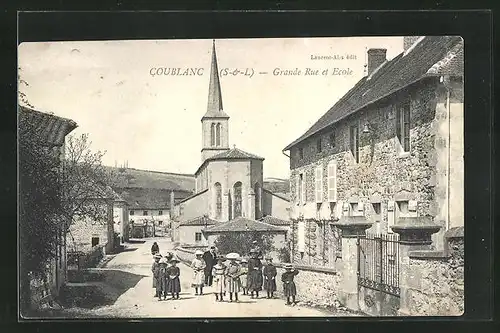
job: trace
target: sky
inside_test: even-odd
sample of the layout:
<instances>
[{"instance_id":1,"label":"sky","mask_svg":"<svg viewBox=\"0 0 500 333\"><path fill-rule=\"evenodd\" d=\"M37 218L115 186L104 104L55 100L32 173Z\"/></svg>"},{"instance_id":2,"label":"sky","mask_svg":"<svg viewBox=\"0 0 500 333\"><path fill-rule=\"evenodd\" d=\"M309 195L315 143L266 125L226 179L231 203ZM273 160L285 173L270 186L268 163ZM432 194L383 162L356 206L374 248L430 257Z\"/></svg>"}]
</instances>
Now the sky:
<instances>
[{"instance_id":1,"label":"sky","mask_svg":"<svg viewBox=\"0 0 500 333\"><path fill-rule=\"evenodd\" d=\"M93 150L105 151L103 164L113 166L127 161L130 168L193 174L201 163L201 118L207 109L212 40L131 40L127 41L82 41L21 43L18 52L18 64L21 69L20 76L29 86L19 86L35 109L74 120L79 125L72 135L89 134ZM289 178L289 159L282 152L283 148L300 136L358 81L365 75L366 51L371 48L387 48L387 58L391 59L403 51L403 37L352 37L344 38L229 39L215 40L224 110L229 116L229 144L245 151L264 157L264 177ZM194 68L199 75L154 75L158 68ZM300 75L273 75L274 70L301 70ZM235 69L253 71L253 76L224 74ZM346 69L347 74L332 75L334 68ZM307 68L319 71L314 75L305 75ZM321 56L330 56L330 59L317 59ZM324 69L328 69L327 75L322 75Z\"/></svg>"}]
</instances>

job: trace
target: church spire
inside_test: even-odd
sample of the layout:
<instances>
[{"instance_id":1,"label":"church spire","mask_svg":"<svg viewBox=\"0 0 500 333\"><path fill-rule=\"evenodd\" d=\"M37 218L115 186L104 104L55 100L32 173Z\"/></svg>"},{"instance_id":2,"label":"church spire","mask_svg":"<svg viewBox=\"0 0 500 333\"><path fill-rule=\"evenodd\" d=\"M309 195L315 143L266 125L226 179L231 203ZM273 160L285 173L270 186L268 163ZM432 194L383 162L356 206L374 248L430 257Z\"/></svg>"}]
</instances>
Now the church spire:
<instances>
[{"instance_id":1,"label":"church spire","mask_svg":"<svg viewBox=\"0 0 500 333\"><path fill-rule=\"evenodd\" d=\"M218 118L229 118L227 114L223 110L222 98L217 60L215 45L215 40L213 40L212 57L209 86L208 99L207 111L203 117Z\"/></svg>"}]
</instances>

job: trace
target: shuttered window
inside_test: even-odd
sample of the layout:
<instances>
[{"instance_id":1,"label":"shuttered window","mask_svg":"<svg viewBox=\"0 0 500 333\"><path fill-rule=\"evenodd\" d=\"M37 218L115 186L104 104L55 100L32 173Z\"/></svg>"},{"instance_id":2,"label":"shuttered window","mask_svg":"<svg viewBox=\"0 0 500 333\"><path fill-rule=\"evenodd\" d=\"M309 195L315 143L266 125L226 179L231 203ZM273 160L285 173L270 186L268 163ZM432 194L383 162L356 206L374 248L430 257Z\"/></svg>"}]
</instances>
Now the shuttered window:
<instances>
[{"instance_id":1,"label":"shuttered window","mask_svg":"<svg viewBox=\"0 0 500 333\"><path fill-rule=\"evenodd\" d=\"M397 136L401 145L403 152L410 152L410 102L407 98L398 108L396 114L396 126Z\"/></svg>"},{"instance_id":2,"label":"shuttered window","mask_svg":"<svg viewBox=\"0 0 500 333\"><path fill-rule=\"evenodd\" d=\"M335 160L333 160L329 162L328 167L328 201L331 202L336 202L337 200L337 164Z\"/></svg>"},{"instance_id":3,"label":"shuttered window","mask_svg":"<svg viewBox=\"0 0 500 333\"><path fill-rule=\"evenodd\" d=\"M323 200L323 182L322 178L323 174L323 169L321 165L315 168L315 197L316 203L321 203Z\"/></svg>"}]
</instances>

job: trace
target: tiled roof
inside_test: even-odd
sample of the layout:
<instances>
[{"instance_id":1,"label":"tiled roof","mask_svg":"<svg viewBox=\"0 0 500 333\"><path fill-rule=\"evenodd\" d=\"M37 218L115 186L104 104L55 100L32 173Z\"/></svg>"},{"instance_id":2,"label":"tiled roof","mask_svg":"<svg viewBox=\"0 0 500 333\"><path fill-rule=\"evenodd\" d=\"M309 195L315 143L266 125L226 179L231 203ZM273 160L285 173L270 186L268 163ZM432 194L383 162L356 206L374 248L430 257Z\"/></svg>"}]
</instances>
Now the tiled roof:
<instances>
[{"instance_id":1,"label":"tiled roof","mask_svg":"<svg viewBox=\"0 0 500 333\"><path fill-rule=\"evenodd\" d=\"M271 191L265 188L263 190L268 193L272 195L277 197L286 201L290 201L290 194L288 193L280 193Z\"/></svg>"},{"instance_id":2,"label":"tiled roof","mask_svg":"<svg viewBox=\"0 0 500 333\"><path fill-rule=\"evenodd\" d=\"M146 188L170 190L179 191L194 192L195 186L195 179L194 175L169 173L156 171L143 170L131 168L124 168L106 167L106 170L112 174L114 180L113 185L114 188Z\"/></svg>"},{"instance_id":3,"label":"tiled roof","mask_svg":"<svg viewBox=\"0 0 500 333\"><path fill-rule=\"evenodd\" d=\"M65 140L65 136L74 130L78 125L73 120L34 110L23 106L19 106L19 131L26 131L31 136L38 138L41 143L52 146L62 146Z\"/></svg>"},{"instance_id":4,"label":"tiled roof","mask_svg":"<svg viewBox=\"0 0 500 333\"><path fill-rule=\"evenodd\" d=\"M244 151L237 148L234 148L229 150L215 155L209 158L209 160L226 159L258 159L263 160L265 159L261 157Z\"/></svg>"},{"instance_id":5,"label":"tiled roof","mask_svg":"<svg viewBox=\"0 0 500 333\"><path fill-rule=\"evenodd\" d=\"M277 217L269 216L269 215L260 219L259 221L269 224L277 226L288 226L290 225L290 221L288 221L276 218Z\"/></svg>"},{"instance_id":6,"label":"tiled roof","mask_svg":"<svg viewBox=\"0 0 500 333\"><path fill-rule=\"evenodd\" d=\"M178 225L181 226L199 226L210 225L214 225L218 223L217 221L209 218L210 217L205 216L201 216L184 222L182 222Z\"/></svg>"},{"instance_id":7,"label":"tiled roof","mask_svg":"<svg viewBox=\"0 0 500 333\"><path fill-rule=\"evenodd\" d=\"M413 47L412 51L405 55L402 53L393 59L387 62L380 68L370 78L364 77L350 90L307 131L283 150L287 150L316 133L341 120L357 111L402 89L426 77L443 75L442 73L461 75L463 71L463 47L460 37L440 36L433 36L424 38ZM443 63L436 71L429 71L434 65L449 57L454 60Z\"/></svg>"},{"instance_id":8,"label":"tiled roof","mask_svg":"<svg viewBox=\"0 0 500 333\"><path fill-rule=\"evenodd\" d=\"M179 201L178 202L178 203L182 203L187 201L202 194L207 192L208 190L209 189L205 189L201 191L190 195Z\"/></svg>"},{"instance_id":9,"label":"tiled roof","mask_svg":"<svg viewBox=\"0 0 500 333\"><path fill-rule=\"evenodd\" d=\"M257 231L262 232L286 232L285 228L278 227L273 225L258 221L242 217L239 217L234 219L227 222L221 223L211 227L205 228L203 231L207 233L239 232Z\"/></svg>"},{"instance_id":10,"label":"tiled roof","mask_svg":"<svg viewBox=\"0 0 500 333\"><path fill-rule=\"evenodd\" d=\"M197 175L204 165L210 161L217 160L231 160L235 159L236 160L241 159L246 160L250 159L265 160L262 157L246 152L235 147L234 148L215 155L204 160L195 173L195 175Z\"/></svg>"},{"instance_id":11,"label":"tiled roof","mask_svg":"<svg viewBox=\"0 0 500 333\"><path fill-rule=\"evenodd\" d=\"M171 190L166 189L150 188L115 188L115 190L121 198L126 201L130 209L170 209L170 196ZM187 192L176 192L175 195L176 199L180 199L185 197L190 194Z\"/></svg>"}]
</instances>

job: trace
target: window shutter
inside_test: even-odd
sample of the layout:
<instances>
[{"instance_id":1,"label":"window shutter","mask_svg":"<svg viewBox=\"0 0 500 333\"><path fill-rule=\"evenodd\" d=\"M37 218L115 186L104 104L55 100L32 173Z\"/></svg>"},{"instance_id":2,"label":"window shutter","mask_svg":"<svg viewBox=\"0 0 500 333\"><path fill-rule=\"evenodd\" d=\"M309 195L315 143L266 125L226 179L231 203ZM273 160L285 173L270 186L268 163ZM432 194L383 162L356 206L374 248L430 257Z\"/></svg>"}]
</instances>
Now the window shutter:
<instances>
[{"instance_id":1,"label":"window shutter","mask_svg":"<svg viewBox=\"0 0 500 333\"><path fill-rule=\"evenodd\" d=\"M302 201L303 205L305 205L307 201L307 192L306 187L307 182L306 178L306 174L304 171L302 181Z\"/></svg>"},{"instance_id":2,"label":"window shutter","mask_svg":"<svg viewBox=\"0 0 500 333\"><path fill-rule=\"evenodd\" d=\"M337 198L336 179L337 169L337 165L336 161L331 161L328 165L328 198L329 202L336 202Z\"/></svg>"},{"instance_id":3,"label":"window shutter","mask_svg":"<svg viewBox=\"0 0 500 333\"><path fill-rule=\"evenodd\" d=\"M295 201L296 199L296 204L299 205L300 203L301 195L300 190L301 192L300 183L300 174L297 174L296 185L296 196Z\"/></svg>"},{"instance_id":4,"label":"window shutter","mask_svg":"<svg viewBox=\"0 0 500 333\"><path fill-rule=\"evenodd\" d=\"M321 203L323 200L323 192L322 171L322 167L321 165L317 167L315 171L315 187L316 201L317 203Z\"/></svg>"}]
</instances>

